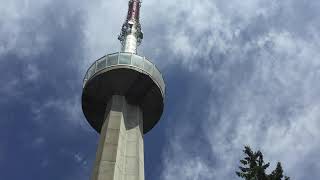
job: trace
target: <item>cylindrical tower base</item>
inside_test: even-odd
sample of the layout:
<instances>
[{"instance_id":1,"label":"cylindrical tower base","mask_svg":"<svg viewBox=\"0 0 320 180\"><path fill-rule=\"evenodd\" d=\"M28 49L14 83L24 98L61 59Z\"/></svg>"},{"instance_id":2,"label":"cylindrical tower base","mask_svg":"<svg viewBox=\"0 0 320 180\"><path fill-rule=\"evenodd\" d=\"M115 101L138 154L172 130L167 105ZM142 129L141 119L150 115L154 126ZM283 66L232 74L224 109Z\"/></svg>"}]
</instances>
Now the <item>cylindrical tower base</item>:
<instances>
[{"instance_id":1,"label":"cylindrical tower base","mask_svg":"<svg viewBox=\"0 0 320 180\"><path fill-rule=\"evenodd\" d=\"M143 139L143 117L141 109L138 105L131 105L127 103L125 97L123 96L114 95L108 103L105 115L105 120L103 124L96 156L96 160L91 180L144 180L144 162Z\"/></svg>"}]
</instances>

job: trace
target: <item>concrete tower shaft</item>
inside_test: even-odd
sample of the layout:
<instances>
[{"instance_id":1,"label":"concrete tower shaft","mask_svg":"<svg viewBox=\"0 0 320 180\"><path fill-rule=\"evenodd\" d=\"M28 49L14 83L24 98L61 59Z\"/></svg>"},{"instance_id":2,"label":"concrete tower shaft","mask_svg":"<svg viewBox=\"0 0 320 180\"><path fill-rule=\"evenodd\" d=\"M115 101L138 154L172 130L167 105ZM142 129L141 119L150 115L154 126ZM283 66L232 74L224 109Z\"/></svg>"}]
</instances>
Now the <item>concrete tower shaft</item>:
<instances>
[{"instance_id":1,"label":"concrete tower shaft","mask_svg":"<svg viewBox=\"0 0 320 180\"><path fill-rule=\"evenodd\" d=\"M100 139L96 155L96 159L94 168L91 179L94 180L144 180L144 162L143 139L143 121L141 109L137 106L128 104L123 96L114 95L108 103L107 108L108 110L106 114L105 121L102 127Z\"/></svg>"},{"instance_id":2,"label":"concrete tower shaft","mask_svg":"<svg viewBox=\"0 0 320 180\"><path fill-rule=\"evenodd\" d=\"M141 42L143 38L143 34L141 30L140 20L140 8L141 4L140 0L130 0L129 2L129 6L128 10L127 17L122 27L121 32L118 38L121 42L122 46L121 51L124 52L137 53L137 47Z\"/></svg>"}]
</instances>

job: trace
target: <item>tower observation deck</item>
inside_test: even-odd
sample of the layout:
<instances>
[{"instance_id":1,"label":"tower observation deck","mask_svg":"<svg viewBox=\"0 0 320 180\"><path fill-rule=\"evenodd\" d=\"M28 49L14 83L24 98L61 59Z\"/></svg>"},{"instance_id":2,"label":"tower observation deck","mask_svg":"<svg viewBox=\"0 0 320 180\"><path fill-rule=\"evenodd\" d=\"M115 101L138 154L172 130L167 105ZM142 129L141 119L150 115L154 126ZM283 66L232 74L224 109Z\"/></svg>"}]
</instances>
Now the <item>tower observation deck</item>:
<instances>
[{"instance_id":1,"label":"tower observation deck","mask_svg":"<svg viewBox=\"0 0 320 180\"><path fill-rule=\"evenodd\" d=\"M165 84L162 75L155 65L147 58L137 55L137 49L143 38L141 27L139 20L141 3L140 0L130 0L127 17L122 27L121 32L118 38L121 43L121 52L114 53L106 55L95 61L89 68L85 76L83 84L82 103L83 112L90 125L100 134L100 138L91 180L144 180L144 166L143 135L152 129L159 120L163 112L165 92Z\"/></svg>"}]
</instances>

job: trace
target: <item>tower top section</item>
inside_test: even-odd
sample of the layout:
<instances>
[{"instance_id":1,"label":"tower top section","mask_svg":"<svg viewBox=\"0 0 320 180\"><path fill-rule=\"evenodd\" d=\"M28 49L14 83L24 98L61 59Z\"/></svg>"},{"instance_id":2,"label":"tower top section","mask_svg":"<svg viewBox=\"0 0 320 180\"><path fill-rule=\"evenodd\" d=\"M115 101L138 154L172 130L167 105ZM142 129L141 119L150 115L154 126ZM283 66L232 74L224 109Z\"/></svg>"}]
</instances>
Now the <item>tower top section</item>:
<instances>
[{"instance_id":1,"label":"tower top section","mask_svg":"<svg viewBox=\"0 0 320 180\"><path fill-rule=\"evenodd\" d=\"M130 0L127 16L119 36L122 46L121 52L109 54L95 61L88 70L84 80L82 98L82 108L86 118L93 128L100 132L106 119L105 114L111 110L107 103L112 101L112 97L116 95L125 97L126 102L133 106L138 106L142 113L143 125L143 133L146 133L153 128L160 119L163 112L165 93L165 83L161 73L152 62L137 54L137 46L141 43L143 36L139 20L141 3L140 0ZM125 127L130 129L131 125Z\"/></svg>"},{"instance_id":2,"label":"tower top section","mask_svg":"<svg viewBox=\"0 0 320 180\"><path fill-rule=\"evenodd\" d=\"M122 27L121 32L118 38L120 41L122 45L121 50L123 52L128 52L137 54L137 46L139 46L140 45L143 38L143 34L141 29L140 20L140 13L141 1L139 0L130 0L129 2L129 6L128 10L127 17Z\"/></svg>"}]
</instances>

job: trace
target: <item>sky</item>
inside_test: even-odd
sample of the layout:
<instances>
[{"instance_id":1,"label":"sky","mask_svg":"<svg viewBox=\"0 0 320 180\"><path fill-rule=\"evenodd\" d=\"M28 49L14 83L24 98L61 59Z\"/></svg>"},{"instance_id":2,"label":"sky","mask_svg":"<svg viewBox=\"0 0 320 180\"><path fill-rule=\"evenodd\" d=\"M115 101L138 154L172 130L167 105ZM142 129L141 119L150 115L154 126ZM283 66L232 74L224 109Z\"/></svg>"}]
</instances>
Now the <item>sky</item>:
<instances>
[{"instance_id":1,"label":"sky","mask_svg":"<svg viewBox=\"0 0 320 180\"><path fill-rule=\"evenodd\" d=\"M161 119L154 129L144 136L145 142L145 180L206 180L239 179L235 174L241 158L243 145L249 145L255 150L261 150L266 161L271 162L271 168L275 167L277 161L281 161L286 174L295 180L309 180L320 179L320 37L320 1L313 0L163 0L144 0L141 9L141 22L144 33L144 40L139 49L139 54L147 57L153 61L162 72L166 83L165 109ZM33 180L88 180L91 173L98 140L98 135L85 120L81 107L82 80L89 65L103 55L119 51L121 46L117 39L127 11L127 0L97 0L93 1L77 0L0 0L0 178L6 180L28 179Z\"/></svg>"}]
</instances>

